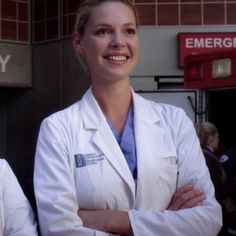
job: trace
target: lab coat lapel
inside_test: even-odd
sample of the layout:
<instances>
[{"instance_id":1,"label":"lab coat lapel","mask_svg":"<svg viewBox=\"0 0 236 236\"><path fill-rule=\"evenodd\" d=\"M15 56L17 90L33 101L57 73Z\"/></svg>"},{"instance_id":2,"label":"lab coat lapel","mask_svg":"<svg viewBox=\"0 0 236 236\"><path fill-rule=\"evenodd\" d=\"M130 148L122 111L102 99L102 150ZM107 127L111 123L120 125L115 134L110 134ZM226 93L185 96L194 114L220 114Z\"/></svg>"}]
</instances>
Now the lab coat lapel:
<instances>
[{"instance_id":1,"label":"lab coat lapel","mask_svg":"<svg viewBox=\"0 0 236 236\"><path fill-rule=\"evenodd\" d=\"M134 96L135 112L134 121L135 127L136 147L137 157L141 159L138 160L140 167L139 165L140 171L145 170L145 166L153 166L153 162L157 162L163 155L163 135L164 133L162 128L160 125L160 119L158 115L159 111L158 110L158 106L155 106L155 108L148 102L138 95L134 93L133 98Z\"/></svg>"},{"instance_id":2,"label":"lab coat lapel","mask_svg":"<svg viewBox=\"0 0 236 236\"><path fill-rule=\"evenodd\" d=\"M100 127L96 133L95 133L93 141L97 146L105 155L111 164L117 171L119 174L129 186L131 189L134 196L135 190L135 185L134 180L127 163L125 158L113 134L110 128L111 127ZM108 178L110 178L109 175Z\"/></svg>"},{"instance_id":3,"label":"lab coat lapel","mask_svg":"<svg viewBox=\"0 0 236 236\"><path fill-rule=\"evenodd\" d=\"M82 102L83 104L82 110L83 116L83 120L86 130L93 130L94 134L92 138L92 142L102 151L110 163L113 167L128 185L131 189L134 199L135 191L135 185L134 180L124 156L107 122L105 117L102 112L98 104L92 94L91 88L85 95Z\"/></svg>"},{"instance_id":4,"label":"lab coat lapel","mask_svg":"<svg viewBox=\"0 0 236 236\"><path fill-rule=\"evenodd\" d=\"M153 176L156 176L157 172L158 165L161 161L161 158L165 155L163 149L163 137L164 133L162 128L160 126L160 119L158 115L158 111L154 109L161 109L156 106L154 107L150 105L150 103L145 100L138 95L134 93L133 98L134 98L135 116L134 122L135 126L136 148L138 167L137 193L135 206L138 210L141 204L143 208L145 208L145 204L149 204L149 200L153 199L153 195L157 190L152 187Z\"/></svg>"}]
</instances>

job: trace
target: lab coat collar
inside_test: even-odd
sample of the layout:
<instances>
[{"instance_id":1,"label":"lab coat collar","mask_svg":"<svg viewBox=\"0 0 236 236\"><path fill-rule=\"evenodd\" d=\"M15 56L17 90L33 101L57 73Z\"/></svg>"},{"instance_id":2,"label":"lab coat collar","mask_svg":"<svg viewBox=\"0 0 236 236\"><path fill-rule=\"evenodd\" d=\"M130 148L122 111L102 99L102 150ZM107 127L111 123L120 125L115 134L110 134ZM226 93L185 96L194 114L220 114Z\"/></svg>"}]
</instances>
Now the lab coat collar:
<instances>
[{"instance_id":1,"label":"lab coat collar","mask_svg":"<svg viewBox=\"0 0 236 236\"><path fill-rule=\"evenodd\" d=\"M136 93L132 90L132 95L134 107L135 116L137 120L142 121L148 124L155 124L155 123L160 121L160 119L156 110L154 110L153 106L150 105L150 102L145 99ZM156 106L156 109L159 110L161 109Z\"/></svg>"},{"instance_id":2,"label":"lab coat collar","mask_svg":"<svg viewBox=\"0 0 236 236\"><path fill-rule=\"evenodd\" d=\"M84 123L86 129L98 129L100 126L102 122L106 121L106 119L101 110L95 98L92 93L91 86L87 91L82 99L82 109L86 115L86 119L85 117L83 117ZM158 115L158 112L154 110L146 100L139 95L137 94L131 89L132 93L132 97L134 106L135 117L140 121L153 124L159 121L160 119Z\"/></svg>"}]
</instances>

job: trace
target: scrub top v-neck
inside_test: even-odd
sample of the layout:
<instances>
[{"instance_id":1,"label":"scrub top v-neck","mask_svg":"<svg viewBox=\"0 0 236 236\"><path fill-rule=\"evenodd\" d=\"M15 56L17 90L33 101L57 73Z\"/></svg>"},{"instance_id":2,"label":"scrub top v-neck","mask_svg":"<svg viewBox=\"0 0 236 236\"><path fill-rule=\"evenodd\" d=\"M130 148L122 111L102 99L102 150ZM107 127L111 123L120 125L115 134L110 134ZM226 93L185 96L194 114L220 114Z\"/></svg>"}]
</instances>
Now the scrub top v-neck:
<instances>
[{"instance_id":1,"label":"scrub top v-neck","mask_svg":"<svg viewBox=\"0 0 236 236\"><path fill-rule=\"evenodd\" d=\"M137 179L137 166L136 147L135 142L134 123L134 114L133 107L132 105L129 109L128 114L123 131L122 133L118 133L109 120L108 119L108 123L120 147L124 155L130 170L135 180Z\"/></svg>"}]
</instances>

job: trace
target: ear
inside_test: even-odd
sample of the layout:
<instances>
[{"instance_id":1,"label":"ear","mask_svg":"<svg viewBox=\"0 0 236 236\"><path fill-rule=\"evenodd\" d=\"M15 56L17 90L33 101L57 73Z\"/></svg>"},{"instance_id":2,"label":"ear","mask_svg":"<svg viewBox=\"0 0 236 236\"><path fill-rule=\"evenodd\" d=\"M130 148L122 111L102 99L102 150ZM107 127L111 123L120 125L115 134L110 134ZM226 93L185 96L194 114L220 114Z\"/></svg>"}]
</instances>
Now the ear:
<instances>
[{"instance_id":1,"label":"ear","mask_svg":"<svg viewBox=\"0 0 236 236\"><path fill-rule=\"evenodd\" d=\"M72 39L74 50L77 52L75 53L82 54L83 52L82 42L82 38L81 36L78 32L74 32L72 35Z\"/></svg>"}]
</instances>

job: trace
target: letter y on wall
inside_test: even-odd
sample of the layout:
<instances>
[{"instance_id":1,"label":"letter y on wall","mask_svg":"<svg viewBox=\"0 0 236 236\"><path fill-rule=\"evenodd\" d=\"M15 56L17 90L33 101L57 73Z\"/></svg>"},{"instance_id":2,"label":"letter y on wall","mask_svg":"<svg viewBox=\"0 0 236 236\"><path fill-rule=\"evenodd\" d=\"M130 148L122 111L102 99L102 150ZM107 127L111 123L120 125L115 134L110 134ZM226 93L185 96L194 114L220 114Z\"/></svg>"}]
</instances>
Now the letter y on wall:
<instances>
[{"instance_id":1,"label":"letter y on wall","mask_svg":"<svg viewBox=\"0 0 236 236\"><path fill-rule=\"evenodd\" d=\"M6 66L11 57L11 55L7 54L9 55L6 55L5 59L3 58L1 54L0 55L0 60L1 68L1 72L6 72Z\"/></svg>"}]
</instances>

